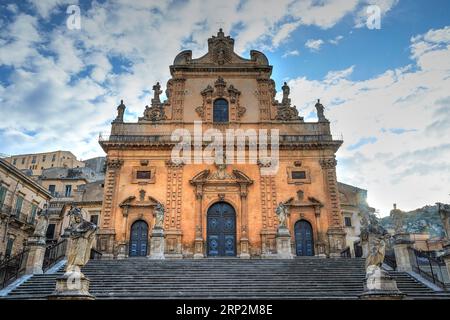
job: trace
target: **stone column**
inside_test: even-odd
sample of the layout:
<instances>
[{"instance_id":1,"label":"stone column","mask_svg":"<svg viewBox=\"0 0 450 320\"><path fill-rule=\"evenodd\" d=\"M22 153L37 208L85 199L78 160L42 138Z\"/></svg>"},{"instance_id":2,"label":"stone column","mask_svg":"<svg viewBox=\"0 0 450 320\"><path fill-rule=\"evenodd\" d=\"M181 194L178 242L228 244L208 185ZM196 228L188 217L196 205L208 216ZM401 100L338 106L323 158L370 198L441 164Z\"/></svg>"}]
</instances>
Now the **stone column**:
<instances>
[{"instance_id":1,"label":"stone column","mask_svg":"<svg viewBox=\"0 0 450 320\"><path fill-rule=\"evenodd\" d=\"M114 248L115 232L114 228L115 214L117 213L115 200L117 197L118 188L116 187L119 183L120 170L124 162L122 159L111 159L107 158L107 170L105 176L104 194L101 219L101 224L99 232L98 232L100 244L100 249L102 252L102 258L114 258Z\"/></svg>"},{"instance_id":2,"label":"stone column","mask_svg":"<svg viewBox=\"0 0 450 320\"><path fill-rule=\"evenodd\" d=\"M292 249L291 248L291 237L288 228L284 227L278 227L277 233L276 236L277 254L277 258L282 259L293 259Z\"/></svg>"},{"instance_id":3,"label":"stone column","mask_svg":"<svg viewBox=\"0 0 450 320\"><path fill-rule=\"evenodd\" d=\"M240 256L238 257L245 259L249 259L250 257L249 250L248 229L248 225L247 202L247 190L246 185L241 185L241 194L240 192L241 200L241 228L240 251Z\"/></svg>"},{"instance_id":4,"label":"stone column","mask_svg":"<svg viewBox=\"0 0 450 320\"><path fill-rule=\"evenodd\" d=\"M164 251L165 245L164 232L163 228L154 227L152 233L151 237L150 250L150 254L149 258L151 259L155 259L160 260L165 259Z\"/></svg>"},{"instance_id":5,"label":"stone column","mask_svg":"<svg viewBox=\"0 0 450 320\"><path fill-rule=\"evenodd\" d=\"M314 208L315 214L317 233L317 249L316 256L322 257L326 257L326 253L325 244L321 227L320 220L321 210L321 206L317 204Z\"/></svg>"},{"instance_id":6,"label":"stone column","mask_svg":"<svg viewBox=\"0 0 450 320\"><path fill-rule=\"evenodd\" d=\"M204 258L203 234L202 227L203 222L202 219L202 212L203 210L202 205L203 195L202 190L202 186L197 184L195 209L196 211L196 225L194 245L194 259Z\"/></svg>"},{"instance_id":7,"label":"stone column","mask_svg":"<svg viewBox=\"0 0 450 320\"><path fill-rule=\"evenodd\" d=\"M324 176L324 181L328 197L329 221L329 227L327 232L329 243L329 253L331 257L339 257L341 251L345 246L345 235L346 235L343 224L338 193L336 173L336 168L337 162L334 157L330 158L320 159L319 162L322 168Z\"/></svg>"},{"instance_id":8,"label":"stone column","mask_svg":"<svg viewBox=\"0 0 450 320\"><path fill-rule=\"evenodd\" d=\"M43 268L42 270L43 265L46 248L46 244L45 237L37 236L33 236L28 238L28 244L29 250L26 262L25 274L43 274Z\"/></svg>"},{"instance_id":9,"label":"stone column","mask_svg":"<svg viewBox=\"0 0 450 320\"><path fill-rule=\"evenodd\" d=\"M398 271L403 271L408 272L413 271L414 259L412 255L410 250L408 248L414 243L410 239L409 234L406 233L402 234L398 234L394 236L394 250L396 261Z\"/></svg>"}]
</instances>

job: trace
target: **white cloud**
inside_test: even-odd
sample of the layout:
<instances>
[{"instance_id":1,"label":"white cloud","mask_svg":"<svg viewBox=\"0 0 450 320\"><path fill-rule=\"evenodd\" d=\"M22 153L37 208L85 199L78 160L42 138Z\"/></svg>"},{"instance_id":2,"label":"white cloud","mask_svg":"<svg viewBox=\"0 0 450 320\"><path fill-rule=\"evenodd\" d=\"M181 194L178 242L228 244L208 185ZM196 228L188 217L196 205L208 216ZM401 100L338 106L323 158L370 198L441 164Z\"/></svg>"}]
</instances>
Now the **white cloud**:
<instances>
[{"instance_id":1,"label":"white cloud","mask_svg":"<svg viewBox=\"0 0 450 320\"><path fill-rule=\"evenodd\" d=\"M310 49L312 51L319 51L324 43L324 41L320 39L310 39L306 41L305 46L306 47Z\"/></svg>"},{"instance_id":2,"label":"white cloud","mask_svg":"<svg viewBox=\"0 0 450 320\"><path fill-rule=\"evenodd\" d=\"M412 209L438 201L448 201L450 178L449 172L450 164L450 125L450 46L448 46L448 27L438 30L434 30L412 39L411 48L417 68L410 66L389 70L375 77L366 80L352 81L348 78L354 70L353 66L341 71L330 71L322 81L312 80L302 77L290 81L292 100L299 108L301 114L308 115L315 112L314 106L316 99L320 98L326 108L326 115L332 122L332 129L335 134L343 133L345 143L338 152L338 179L368 189L370 203L380 209L383 215L387 215L394 202L404 209ZM364 136L370 142L354 149L348 147L357 145ZM430 44L437 45L424 51L416 51L418 46Z\"/></svg>"},{"instance_id":3,"label":"white cloud","mask_svg":"<svg viewBox=\"0 0 450 320\"><path fill-rule=\"evenodd\" d=\"M344 38L342 35L338 35L340 36L336 36L334 39L330 39L328 42L335 45L338 45L340 41Z\"/></svg>"},{"instance_id":4,"label":"white cloud","mask_svg":"<svg viewBox=\"0 0 450 320\"><path fill-rule=\"evenodd\" d=\"M291 50L286 52L281 56L284 58L291 56L297 56L301 53L297 50Z\"/></svg>"}]
</instances>

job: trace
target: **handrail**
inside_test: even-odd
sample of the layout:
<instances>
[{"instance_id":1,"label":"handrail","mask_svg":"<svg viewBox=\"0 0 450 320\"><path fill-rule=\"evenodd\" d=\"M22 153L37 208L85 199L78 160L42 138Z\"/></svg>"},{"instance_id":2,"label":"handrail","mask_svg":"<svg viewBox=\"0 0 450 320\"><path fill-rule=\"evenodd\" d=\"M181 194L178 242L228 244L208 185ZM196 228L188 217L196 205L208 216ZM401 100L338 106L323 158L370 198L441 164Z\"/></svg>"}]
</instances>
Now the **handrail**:
<instances>
[{"instance_id":1,"label":"handrail","mask_svg":"<svg viewBox=\"0 0 450 320\"><path fill-rule=\"evenodd\" d=\"M90 255L90 259L97 260L101 259L102 255L103 254L99 251L93 248L91 248Z\"/></svg>"},{"instance_id":2,"label":"handrail","mask_svg":"<svg viewBox=\"0 0 450 320\"><path fill-rule=\"evenodd\" d=\"M67 245L67 239L63 239L63 240L55 244L50 245L46 248L42 269L43 267L43 272L47 270L65 257Z\"/></svg>"},{"instance_id":3,"label":"handrail","mask_svg":"<svg viewBox=\"0 0 450 320\"><path fill-rule=\"evenodd\" d=\"M5 287L24 273L29 250L25 248L23 251L13 256L3 260L0 265L0 289Z\"/></svg>"},{"instance_id":4,"label":"handrail","mask_svg":"<svg viewBox=\"0 0 450 320\"><path fill-rule=\"evenodd\" d=\"M446 270L444 262L439 259L433 257L427 253L411 247L407 249L409 249L415 257L415 265L412 266L415 271L444 290L447 290L447 286L445 282L440 280L441 278L443 281L442 267ZM422 267L420 262L419 258L425 259L425 263L427 263L430 269L429 271ZM434 269L439 269L440 278L439 280L438 273L433 272L433 264L435 265Z\"/></svg>"},{"instance_id":5,"label":"handrail","mask_svg":"<svg viewBox=\"0 0 450 320\"><path fill-rule=\"evenodd\" d=\"M341 257L346 258L351 258L351 253L350 248L348 245L347 247L342 250L341 249L340 255Z\"/></svg>"}]
</instances>

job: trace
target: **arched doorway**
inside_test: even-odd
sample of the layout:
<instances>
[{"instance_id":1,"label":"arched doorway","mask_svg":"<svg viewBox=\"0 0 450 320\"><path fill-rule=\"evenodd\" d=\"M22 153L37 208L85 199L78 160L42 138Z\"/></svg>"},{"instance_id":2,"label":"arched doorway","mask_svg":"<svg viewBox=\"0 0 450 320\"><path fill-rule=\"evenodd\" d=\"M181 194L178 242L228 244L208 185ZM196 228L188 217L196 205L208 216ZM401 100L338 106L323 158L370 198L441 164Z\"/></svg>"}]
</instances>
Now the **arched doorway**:
<instances>
[{"instance_id":1,"label":"arched doorway","mask_svg":"<svg viewBox=\"0 0 450 320\"><path fill-rule=\"evenodd\" d=\"M142 220L137 220L139 221L134 222L131 227L131 231L129 251L129 257L138 256L147 256L148 238L148 226L146 222Z\"/></svg>"},{"instance_id":2,"label":"arched doorway","mask_svg":"<svg viewBox=\"0 0 450 320\"><path fill-rule=\"evenodd\" d=\"M217 202L208 209L207 216L207 256L236 256L236 216L235 211L231 205L225 202Z\"/></svg>"},{"instance_id":3,"label":"arched doorway","mask_svg":"<svg viewBox=\"0 0 450 320\"><path fill-rule=\"evenodd\" d=\"M305 220L300 220L295 223L294 227L296 246L296 252L297 256L314 256L314 244L312 227L310 223Z\"/></svg>"}]
</instances>

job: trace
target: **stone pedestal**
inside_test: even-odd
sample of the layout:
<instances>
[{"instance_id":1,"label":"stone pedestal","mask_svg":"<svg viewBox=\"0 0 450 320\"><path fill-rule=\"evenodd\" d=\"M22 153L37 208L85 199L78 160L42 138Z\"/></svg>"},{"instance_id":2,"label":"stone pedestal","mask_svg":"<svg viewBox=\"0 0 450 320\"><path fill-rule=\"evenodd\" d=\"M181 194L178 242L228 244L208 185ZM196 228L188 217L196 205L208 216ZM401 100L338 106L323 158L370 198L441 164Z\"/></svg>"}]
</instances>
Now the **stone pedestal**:
<instances>
[{"instance_id":1,"label":"stone pedestal","mask_svg":"<svg viewBox=\"0 0 450 320\"><path fill-rule=\"evenodd\" d=\"M199 237L198 236L195 240L194 245L194 259L199 259L204 258L203 247L203 239Z\"/></svg>"},{"instance_id":2,"label":"stone pedestal","mask_svg":"<svg viewBox=\"0 0 450 320\"><path fill-rule=\"evenodd\" d=\"M56 288L53 294L47 297L50 300L93 300L96 298L89 293L89 286L90 282L88 278L80 271L69 271L56 280Z\"/></svg>"},{"instance_id":3,"label":"stone pedestal","mask_svg":"<svg viewBox=\"0 0 450 320\"><path fill-rule=\"evenodd\" d=\"M341 256L341 252L345 247L346 242L345 238L346 234L343 228L337 227L333 227L328 229L327 233L329 242L329 256L332 257L339 257Z\"/></svg>"},{"instance_id":4,"label":"stone pedestal","mask_svg":"<svg viewBox=\"0 0 450 320\"><path fill-rule=\"evenodd\" d=\"M394 236L394 250L396 261L398 271L402 271L407 272L413 271L414 258L408 248L414 243L410 239L409 234L404 234L398 234Z\"/></svg>"},{"instance_id":5,"label":"stone pedestal","mask_svg":"<svg viewBox=\"0 0 450 320\"><path fill-rule=\"evenodd\" d=\"M276 235L277 257L279 259L293 259L293 257L291 247L291 238L289 230L285 227L279 227Z\"/></svg>"},{"instance_id":6,"label":"stone pedestal","mask_svg":"<svg viewBox=\"0 0 450 320\"><path fill-rule=\"evenodd\" d=\"M38 236L33 236L28 238L28 242L29 250L26 262L25 274L42 274L44 269L42 269L46 248L46 238Z\"/></svg>"},{"instance_id":7,"label":"stone pedestal","mask_svg":"<svg viewBox=\"0 0 450 320\"><path fill-rule=\"evenodd\" d=\"M239 257L242 259L250 259L249 248L249 242L247 238L241 238L240 243L240 253Z\"/></svg>"},{"instance_id":8,"label":"stone pedestal","mask_svg":"<svg viewBox=\"0 0 450 320\"><path fill-rule=\"evenodd\" d=\"M152 259L159 259L157 260L165 259L164 251L165 247L164 230L161 228L154 228L152 232L150 244L150 253L149 258Z\"/></svg>"},{"instance_id":9,"label":"stone pedestal","mask_svg":"<svg viewBox=\"0 0 450 320\"><path fill-rule=\"evenodd\" d=\"M366 280L364 286L364 292L360 296L361 299L370 300L398 300L403 299L404 295L398 288L395 280L384 270L379 267L375 266L370 266L367 271Z\"/></svg>"}]
</instances>

